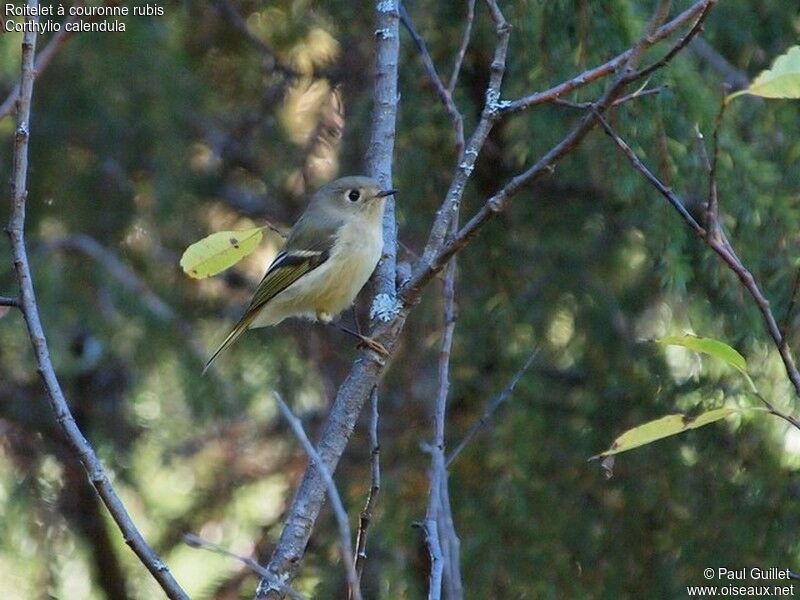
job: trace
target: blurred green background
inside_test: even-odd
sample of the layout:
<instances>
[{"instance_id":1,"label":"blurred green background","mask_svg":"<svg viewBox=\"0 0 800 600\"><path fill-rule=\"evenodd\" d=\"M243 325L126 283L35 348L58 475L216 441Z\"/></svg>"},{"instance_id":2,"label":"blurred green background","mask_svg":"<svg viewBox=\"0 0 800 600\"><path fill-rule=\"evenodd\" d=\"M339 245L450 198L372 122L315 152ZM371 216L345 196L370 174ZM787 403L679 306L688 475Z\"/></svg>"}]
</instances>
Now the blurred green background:
<instances>
[{"instance_id":1,"label":"blurred green background","mask_svg":"<svg viewBox=\"0 0 800 600\"><path fill-rule=\"evenodd\" d=\"M28 240L40 308L56 368L78 421L101 455L135 520L193 598L251 598L258 578L235 561L183 545L181 536L191 531L242 554L267 558L307 459L275 408L270 392L278 389L315 434L355 352L351 339L335 329L300 321L250 333L204 378L201 365L243 308L280 240L271 234L257 253L221 277L189 280L177 265L185 246L213 231L271 223L289 225L304 207L306 190L337 175L362 172L372 107L374 15L367 2L294 0L260 1L166 2L164 17L126 19L125 33L81 33L70 39L35 85L32 123ZM459 256L458 307L446 440L452 449L535 348L541 350L513 396L452 466L450 484L467 598L679 598L711 566L800 568L800 433L761 413L751 413L620 456L611 480L588 457L606 448L623 430L667 413L749 403L742 380L717 361L651 343L658 336L691 332L724 340L746 355L758 387L778 406L790 409L796 400L750 298L598 131L546 179L527 190ZM66 446L43 397L21 315L12 309L0 316L0 583L4 598L158 598L161 592L121 539ZM664 91L615 110L613 123L651 167L688 200L699 204L707 190L694 127L710 135L725 79L752 77L799 39L800 17L795 0L728 1L714 9L703 33L709 47L691 47L649 81ZM411 525L425 516L428 458L420 446L429 441L442 317L437 281L413 313L381 390L382 490L371 532L363 587L366 598L415 599L425 595L428 561L420 531ZM800 104L744 98L731 105L721 136L719 179L724 224L742 259L758 277L779 321L787 311L800 248ZM655 2L618 0L519 0L500 3L513 27L504 99L542 90L616 55L636 40ZM450 125L403 30L395 171L402 258L410 261L421 248L456 164ZM503 121L492 133L465 195L465 215L564 135L582 114L573 108L543 106ZM407 6L441 73L449 74L461 35L467 3L414 0ZM344 587L334 520L326 508L317 524L297 589L315 598L340 598ZM495 36L481 2L456 97L470 132L481 110ZM336 475L354 527L370 483L366 414ZM0 98L18 80L20 34L0 35ZM0 120L0 175L9 181L14 119ZM0 294L16 293L7 245ZM601 81L568 98L592 100L608 82ZM790 342L798 347L797 321L789 319Z\"/></svg>"}]
</instances>

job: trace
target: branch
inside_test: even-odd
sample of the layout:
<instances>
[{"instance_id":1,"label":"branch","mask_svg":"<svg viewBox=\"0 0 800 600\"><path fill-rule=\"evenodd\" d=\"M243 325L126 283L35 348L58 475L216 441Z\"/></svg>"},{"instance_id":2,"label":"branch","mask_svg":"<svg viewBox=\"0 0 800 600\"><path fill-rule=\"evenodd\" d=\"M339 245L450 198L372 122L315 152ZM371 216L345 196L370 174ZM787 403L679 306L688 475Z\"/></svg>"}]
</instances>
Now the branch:
<instances>
[{"instance_id":1,"label":"branch","mask_svg":"<svg viewBox=\"0 0 800 600\"><path fill-rule=\"evenodd\" d=\"M593 114L586 116L573 131L530 169L513 180L487 203L450 241L445 243L450 221L443 209L460 204L464 187L491 128L501 114L500 87L504 73L510 28L494 0L486 0L498 37L486 93L486 101L478 126L466 146L463 159L459 164L445 201L437 214L423 257L417 261L410 278L396 291L396 226L393 200L388 199L384 219L384 254L372 280L380 301L386 300L397 308L391 314L381 313L373 323L371 334L392 355L408 315L425 285L442 270L450 258L470 241L483 225L503 209L508 199L519 191L522 186L551 171L554 164L575 147L597 122ZM371 139L368 152L368 172L386 185L390 184L397 107L398 9L396 0L376 0L378 16L376 59L375 108ZM361 349L355 359L350 373L340 388L322 432L317 450L328 473L334 472L355 426L360 411L385 370L385 360L371 350ZM299 571L308 541L325 497L326 487L321 472L314 464L309 464L289 511L285 525L267 568L280 581L291 581ZM635 71L644 49L658 39L652 30L658 20L654 18L635 48L626 53L626 67L597 105L602 112L616 99ZM700 0L685 18L673 25L675 30L690 18L708 10L715 0ZM275 599L282 597L279 590L271 589L267 580L262 580L256 597Z\"/></svg>"},{"instance_id":2,"label":"branch","mask_svg":"<svg viewBox=\"0 0 800 600\"><path fill-rule=\"evenodd\" d=\"M38 55L35 62L33 76L35 81L49 65L53 58L70 37L73 35L74 31L67 31L66 24L76 22L80 18L75 16L69 16L64 23L64 27L55 34L47 45ZM16 104L20 97L20 85L18 84L9 94L0 106L0 120L7 116L13 111Z\"/></svg>"},{"instance_id":3,"label":"branch","mask_svg":"<svg viewBox=\"0 0 800 600\"><path fill-rule=\"evenodd\" d=\"M449 600L463 600L464 593L460 567L460 540L455 529L449 493L449 475L445 465L444 476L440 481L440 512L438 522L440 542L443 546L445 561L443 568L445 592L445 597Z\"/></svg>"},{"instance_id":4,"label":"branch","mask_svg":"<svg viewBox=\"0 0 800 600\"><path fill-rule=\"evenodd\" d=\"M635 75L636 80L646 78L653 73L667 64L683 49L694 39L698 37L703 28L704 22L711 8L711 4L708 4L700 14L694 24L686 34L678 40L661 59L642 69Z\"/></svg>"},{"instance_id":5,"label":"branch","mask_svg":"<svg viewBox=\"0 0 800 600\"><path fill-rule=\"evenodd\" d=\"M376 0L377 15L375 100L371 137L367 155L368 173L380 181L387 189L391 184L396 118L398 101L397 76L399 49L399 17L397 0ZM378 383L386 361L372 350L362 349L355 360L348 376L339 389L323 429L317 449L321 459L321 465L330 473L334 472L352 434L362 407ZM325 498L326 486L320 468L310 463L288 513L283 530L268 565L268 571L281 581L291 581L299 570L312 530ZM382 257L373 276L373 283L378 297L384 297L394 303L396 291L397 241L394 198L389 197L386 201L383 225L384 248ZM380 342L391 354L404 324L404 315L398 314L392 320L388 331L382 322ZM256 593L256 598L281 598L281 591L270 588L269 580L262 580Z\"/></svg>"},{"instance_id":6,"label":"branch","mask_svg":"<svg viewBox=\"0 0 800 600\"><path fill-rule=\"evenodd\" d=\"M448 92L452 95L459 79L461 68L470 40L474 21L476 0L468 0L466 21L461 44L459 48L447 88Z\"/></svg>"},{"instance_id":7,"label":"branch","mask_svg":"<svg viewBox=\"0 0 800 600\"><path fill-rule=\"evenodd\" d=\"M0 296L0 306L13 307L20 308L20 302L18 298L10 297Z\"/></svg>"},{"instance_id":8,"label":"branch","mask_svg":"<svg viewBox=\"0 0 800 600\"><path fill-rule=\"evenodd\" d=\"M399 31L398 23L399 15L399 0L376 0L377 19L376 38L376 71L374 89L374 107L370 141L366 158L368 174L378 180L386 190L392 187L392 167L397 113L399 97L398 90ZM396 291L397 229L395 214L395 198L391 196L386 199L383 224L383 237L384 245L382 257L373 276L373 281L376 292L394 299Z\"/></svg>"},{"instance_id":9,"label":"branch","mask_svg":"<svg viewBox=\"0 0 800 600\"><path fill-rule=\"evenodd\" d=\"M435 252L431 242L421 260L417 262L411 278L402 288L399 295L404 306L408 308L416 302L423 288L446 264L449 258L464 248L484 226L506 208L507 204L521 189L553 171L557 162L572 151L597 124L597 116L607 110L619 96L625 86L636 80L639 64L646 49L658 39L657 23L664 14L668 2L662 1L648 26L635 46L625 54L627 61L612 84L599 100L594 103L594 110L586 115L573 130L526 171L513 178L499 191L486 201L484 205L441 250ZM687 12L701 20L705 18L716 0L703 0ZM471 141L465 156L465 163L469 158ZM456 172L455 180L459 179L460 170Z\"/></svg>"},{"instance_id":10,"label":"branch","mask_svg":"<svg viewBox=\"0 0 800 600\"><path fill-rule=\"evenodd\" d=\"M419 271L420 266L431 262L444 244L448 231L451 214L458 210L466 185L485 142L500 114L499 110L502 84L506 68L506 60L511 28L494 0L485 0L496 29L497 40L490 68L490 76L485 95L485 103L479 122L466 146L462 159L458 165L444 200L437 213L421 259L417 261L413 271Z\"/></svg>"},{"instance_id":11,"label":"branch","mask_svg":"<svg viewBox=\"0 0 800 600\"><path fill-rule=\"evenodd\" d=\"M74 420L55 373L40 320L24 238L24 232L27 192L28 151L30 129L30 113L35 75L34 64L36 33L32 28L24 33L22 45L22 70L15 137L12 179L12 209L7 231L9 235L20 294L20 304L33 348L39 373L43 381L50 404L71 448L85 469L91 481L123 535L125 540L171 599L189 599L159 556L150 547L134 524L109 479L93 448L85 438ZM28 0L31 14L36 12L37 0ZM38 17L26 17L26 23L38 22Z\"/></svg>"},{"instance_id":12,"label":"branch","mask_svg":"<svg viewBox=\"0 0 800 600\"><path fill-rule=\"evenodd\" d=\"M642 89L632 93L628 94L617 99L611 104L611 107L616 107L628 102L636 99L661 93L668 86L661 86L656 88ZM558 98L554 98L549 101L554 105L583 110L590 109L594 106L594 102L574 102Z\"/></svg>"},{"instance_id":13,"label":"branch","mask_svg":"<svg viewBox=\"0 0 800 600\"><path fill-rule=\"evenodd\" d=\"M480 418L470 429L454 450L448 456L445 464L448 468L464 449L488 422L496 410L510 397L519 381L532 364L539 351L537 348L530 356L523 366L518 370L506 386L489 404L484 411Z\"/></svg>"},{"instance_id":14,"label":"branch","mask_svg":"<svg viewBox=\"0 0 800 600\"><path fill-rule=\"evenodd\" d=\"M342 556L347 576L349 592L355 600L362 600L358 576L356 572L352 554L351 537L347 514L331 474L328 470L307 436L300 421L293 413L277 393L272 393L283 415L289 423L296 436L301 443L312 462L316 464L324 480L333 508L339 530Z\"/></svg>"},{"instance_id":15,"label":"branch","mask_svg":"<svg viewBox=\"0 0 800 600\"><path fill-rule=\"evenodd\" d=\"M355 565L358 578L360 584L367 557L366 550L368 528L373 516L374 510L380 490L381 483L380 474L380 450L378 434L379 410L379 398L377 388L372 391L371 402L372 406L369 433L371 452L371 484L364 507L360 515L355 554Z\"/></svg>"},{"instance_id":16,"label":"branch","mask_svg":"<svg viewBox=\"0 0 800 600\"><path fill-rule=\"evenodd\" d=\"M685 222L719 257L725 264L739 279L744 288L750 293L761 315L768 333L781 356L787 374L795 389L796 394L800 397L800 376L790 349L784 341L783 337L766 299L752 274L740 261L721 230L719 236L706 235L705 231L683 208L683 202L648 169L633 151L621 138L604 118L598 115L602 127L632 164L633 168L641 173L661 195L665 197L678 212ZM765 404L771 413L800 428L800 424L795 417L780 411L759 394L759 399Z\"/></svg>"},{"instance_id":17,"label":"branch","mask_svg":"<svg viewBox=\"0 0 800 600\"><path fill-rule=\"evenodd\" d=\"M457 160L461 159L464 149L464 137L463 118L452 97L452 92L444 83L438 73L424 41L416 31L402 1L399 6L401 20L417 46L429 79L452 121L455 132L455 139L457 155ZM474 0L471 1L474 9Z\"/></svg>"},{"instance_id":18,"label":"branch","mask_svg":"<svg viewBox=\"0 0 800 600\"><path fill-rule=\"evenodd\" d=\"M431 459L429 497L423 529L431 560L428 598L437 599L441 597L443 578L447 585L448 597L454 600L464 597L460 571L460 543L453 522L449 498L448 479L444 461L446 406L449 388L449 367L456 319L455 300L455 256L447 265L442 293L444 302L444 324L439 361L439 387L434 406L434 443L431 449ZM460 162L464 155L464 141L463 118L452 98L452 90L456 83L460 67L468 43L474 15L474 1L470 1L468 8L467 24L448 88L438 74L424 41L415 30L406 9L401 5L401 18L416 44L429 77L439 97L453 122L457 158ZM457 232L460 194L447 195L437 217L437 226L450 228L450 236ZM509 31L500 11L490 3L490 9L501 37L498 47L505 49L503 42L507 43ZM502 75L502 71L494 83L499 98L499 88ZM487 110L483 115L488 124L493 116ZM498 58L498 64L504 69L505 56Z\"/></svg>"},{"instance_id":19,"label":"branch","mask_svg":"<svg viewBox=\"0 0 800 600\"><path fill-rule=\"evenodd\" d=\"M628 61L634 49L629 49L603 64L591 69L587 70L571 79L546 90L532 94L504 105L501 110L504 114L518 112L549 101L607 76L618 71L620 67ZM657 30L652 37L653 44L671 35L694 18L709 11L716 0L704 0L696 3Z\"/></svg>"},{"instance_id":20,"label":"branch","mask_svg":"<svg viewBox=\"0 0 800 600\"><path fill-rule=\"evenodd\" d=\"M202 549L207 550L228 557L238 560L255 573L263 577L271 578L271 576L267 570L251 558L234 553L218 545L191 533L188 533L183 536L184 543L193 548ZM273 581L273 585L277 586L287 595L294 600L306 600L306 597L289 586Z\"/></svg>"},{"instance_id":21,"label":"branch","mask_svg":"<svg viewBox=\"0 0 800 600\"><path fill-rule=\"evenodd\" d=\"M420 525L424 532L425 542L428 549L430 560L430 570L428 578L429 579L427 600L440 600L443 570L443 556L438 533L437 524L435 518L426 518L426 520ZM438 478L436 484L438 489Z\"/></svg>"},{"instance_id":22,"label":"branch","mask_svg":"<svg viewBox=\"0 0 800 600\"><path fill-rule=\"evenodd\" d=\"M452 562L459 563L459 556L453 556L451 538L455 539L454 548L458 548L458 538L452 523L452 515L447 513L445 507L449 508L449 496L447 484L447 472L444 458L446 409L450 383L449 374L453 340L456 321L455 294L455 283L456 261L454 256L447 265L442 295L444 304L443 319L444 323L438 368L438 390L434 405L433 425L434 429L434 442L430 448L431 460L429 480L429 495L424 527L425 539L431 558L428 598L432 600L441 598L442 575L446 568L448 582L453 589L457 590L462 588L460 580L452 580L453 571L449 568ZM451 220L451 232L456 232L458 224L456 213ZM430 523L434 523L438 533L433 537ZM452 598L453 594L448 593L448 598ZM460 574L460 570L456 568L455 572Z\"/></svg>"},{"instance_id":23,"label":"branch","mask_svg":"<svg viewBox=\"0 0 800 600\"><path fill-rule=\"evenodd\" d=\"M442 548L443 560L441 565L448 592L447 597L452 600L463 597L459 552L460 542L453 523L453 517L450 507L450 495L448 485L447 467L445 463L445 427L447 407L447 399L450 389L450 361L456 324L456 298L455 293L456 257L454 256L447 265L442 292L444 304L442 343L439 353L439 388L434 406L433 426L434 434L434 442L431 451L431 464L430 487L428 494L428 507L424 520L435 519L439 532L438 541ZM458 212L451 217L451 233L458 231ZM441 588L431 588L428 593L430 597L440 597ZM429 548L432 557L436 554L435 549ZM427 542L432 543L432 539L427 536ZM431 564L431 572L437 565Z\"/></svg>"}]
</instances>

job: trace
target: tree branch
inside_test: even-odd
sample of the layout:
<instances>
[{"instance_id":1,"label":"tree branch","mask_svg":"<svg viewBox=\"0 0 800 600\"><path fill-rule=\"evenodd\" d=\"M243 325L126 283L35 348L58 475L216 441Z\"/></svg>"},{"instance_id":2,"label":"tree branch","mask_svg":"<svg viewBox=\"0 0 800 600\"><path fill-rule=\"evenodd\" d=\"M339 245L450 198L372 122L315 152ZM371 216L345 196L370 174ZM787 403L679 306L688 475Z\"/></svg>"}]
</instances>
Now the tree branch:
<instances>
[{"instance_id":1,"label":"tree branch","mask_svg":"<svg viewBox=\"0 0 800 600\"><path fill-rule=\"evenodd\" d=\"M457 315L455 299L456 256L450 259L446 268L442 296L444 305L443 316L443 332L439 360L439 385L434 407L434 443L431 448L431 468L429 498L426 514L426 522L433 518L438 529L438 540L442 557L441 566L449 600L458 600L463 597L463 588L460 575L460 541L454 526L450 504L448 475L445 460L445 431L447 400L449 395L450 379L450 363ZM451 219L451 233L457 232L458 222L458 215L454 214ZM441 589L430 588L428 598L438 598L441 594ZM435 548L428 548L432 557L436 554ZM434 543L433 539L426 536L426 543ZM432 572L436 565L431 564Z\"/></svg>"},{"instance_id":2,"label":"tree branch","mask_svg":"<svg viewBox=\"0 0 800 600\"><path fill-rule=\"evenodd\" d=\"M392 187L392 169L396 122L399 97L398 90L399 30L399 0L376 0L376 73L375 77L373 118L370 141L366 158L368 174L376 179L387 189ZM393 299L396 292L397 232L395 212L395 200L393 196L388 196L385 203L383 227L383 253L373 277L374 288L378 294L384 294Z\"/></svg>"},{"instance_id":3,"label":"tree branch","mask_svg":"<svg viewBox=\"0 0 800 600\"><path fill-rule=\"evenodd\" d=\"M528 169L510 180L503 188L486 201L484 205L459 231L454 237L437 252L431 247L436 245L430 242L425 254L416 264L411 279L401 288L399 296L404 306L408 308L415 303L424 287L446 264L449 258L464 248L484 226L506 208L507 204L521 189L553 171L557 162L572 151L595 126L598 122L596 116L608 109L626 86L636 80L639 64L646 49L658 40L658 28L654 26L664 13L665 2L661 2L652 20L635 46L623 55L627 57L627 61L612 84L599 100L594 103L594 110L586 115L572 131ZM703 20L717 0L703 0L687 12ZM465 156L465 161L469 159L471 141ZM459 170L454 178L459 179Z\"/></svg>"},{"instance_id":4,"label":"tree branch","mask_svg":"<svg viewBox=\"0 0 800 600\"><path fill-rule=\"evenodd\" d=\"M603 64L591 69L587 70L571 79L548 89L505 104L501 109L504 114L518 112L549 101L553 98L561 96L616 72L624 64L629 60L634 49L629 49ZM671 35L694 18L709 11L716 0L709 1L705 0L696 3L657 30L652 36L652 43L655 43Z\"/></svg>"},{"instance_id":5,"label":"tree branch","mask_svg":"<svg viewBox=\"0 0 800 600\"><path fill-rule=\"evenodd\" d=\"M515 374L504 389L491 401L484 411L480 418L470 429L461 441L456 447L447 457L445 464L448 468L464 449L488 422L494 413L511 395L514 391L517 384L524 374L529 369L538 353L538 348L531 355L525 363Z\"/></svg>"},{"instance_id":6,"label":"tree branch","mask_svg":"<svg viewBox=\"0 0 800 600\"><path fill-rule=\"evenodd\" d=\"M396 229L393 200L388 200L384 217L384 254L373 279L377 294L373 309L378 308L377 300L386 301L394 308L386 311L375 311L371 335L392 354L409 313L425 285L441 271L452 256L466 245L484 225L504 208L508 200L524 186L551 171L555 163L573 149L597 123L593 113L584 117L577 127L527 171L513 179L446 243L450 220L444 209L457 206L481 148L506 103L500 102L500 88L503 78L510 28L494 0L485 0L498 35L486 93L486 102L477 127L470 139L446 197L436 216L425 251L415 266L410 277L396 293ZM378 16L376 59L375 112L368 156L368 172L387 186L391 181L391 165L397 105L398 11L396 0L376 0ZM371 350L361 349L354 361L351 371L339 390L317 446L321 461L330 474L334 471L352 433L360 411L385 370L385 360ZM278 581L290 582L300 569L304 552L325 497L326 486L319 470L312 463L307 469L288 513L285 525L267 568ZM638 67L644 50L661 38L658 19L665 14L666 1L662 0L657 13L634 48L625 53L625 68L597 103L598 110L603 111L616 100ZM709 8L716 0L702 0L671 23L672 27L663 37ZM281 591L270 588L269 581L263 579L256 597L275 599L282 597Z\"/></svg>"},{"instance_id":7,"label":"tree branch","mask_svg":"<svg viewBox=\"0 0 800 600\"><path fill-rule=\"evenodd\" d=\"M312 462L316 464L324 480L333 508L339 530L342 557L345 567L350 595L356 600L362 600L358 576L356 572L352 554L351 536L347 514L331 474L328 470L307 436L299 419L293 413L277 393L272 393L281 412L291 427Z\"/></svg>"},{"instance_id":8,"label":"tree branch","mask_svg":"<svg viewBox=\"0 0 800 600\"><path fill-rule=\"evenodd\" d=\"M397 0L376 0L377 13L375 103L371 139L367 155L368 173L387 187L391 186L392 165L398 97L397 90L397 74L399 50L398 24L399 18ZM372 350L362 348L354 361L351 371L339 389L321 435L317 448L322 463L329 473L333 473L353 432L362 407L378 383L386 361ZM266 568L280 581L291 581L299 570L307 544L325 497L326 485L317 465L309 464L289 511L281 536ZM383 226L384 251L373 278L376 299L382 297L394 304L396 294L397 240L394 200L390 197L386 201ZM390 323L378 318L382 334L381 343L392 353L405 320L403 315L389 316ZM281 598L281 591L270 588L269 581L263 579L256 592L256 597L274 599Z\"/></svg>"},{"instance_id":9,"label":"tree branch","mask_svg":"<svg viewBox=\"0 0 800 600\"><path fill-rule=\"evenodd\" d=\"M54 370L39 315L25 243L24 232L27 192L28 148L29 142L31 105L35 75L34 64L36 33L32 28L24 33L22 45L22 69L15 136L12 181L12 207L8 230L20 293L20 304L33 348L39 372L57 420L73 451L85 469L91 481L123 535L125 540L171 599L189 599L170 572L166 565L147 543L135 525L112 485L94 450L78 427L70 410ZM28 0L29 12L36 13L37 0ZM38 17L26 17L26 22L38 21Z\"/></svg>"},{"instance_id":10,"label":"tree branch","mask_svg":"<svg viewBox=\"0 0 800 600\"><path fill-rule=\"evenodd\" d=\"M20 302L18 298L10 297L0 296L0 306L13 307L20 307Z\"/></svg>"},{"instance_id":11,"label":"tree branch","mask_svg":"<svg viewBox=\"0 0 800 600\"><path fill-rule=\"evenodd\" d=\"M639 171L647 180L677 211L689 228L709 246L738 278L745 289L749 292L762 316L767 331L778 351L784 364L785 369L798 397L800 397L800 376L790 349L784 340L767 300L760 289L754 277L738 258L721 229L718 236L707 235L704 229L684 210L682 200L652 173L603 117L597 115L604 130L628 159L635 170ZM770 412L799 428L800 424L796 418L777 409L763 397L758 395L759 399L766 405Z\"/></svg>"},{"instance_id":12,"label":"tree branch","mask_svg":"<svg viewBox=\"0 0 800 600\"><path fill-rule=\"evenodd\" d=\"M263 577L271 577L268 571L251 558L234 553L214 543L193 534L188 533L183 536L183 541L190 547L207 550L239 561L252 571L257 574ZM305 596L296 591L292 587L272 582L276 585L281 588L283 592L293 600L307 600Z\"/></svg>"},{"instance_id":13,"label":"tree branch","mask_svg":"<svg viewBox=\"0 0 800 600\"><path fill-rule=\"evenodd\" d=\"M373 517L374 510L381 487L380 464L380 450L378 433L379 413L379 398L377 388L374 387L371 398L371 416L369 430L371 465L371 484L364 507L360 515L355 555L355 564L358 577L360 583L367 558L366 549L368 528Z\"/></svg>"},{"instance_id":14,"label":"tree branch","mask_svg":"<svg viewBox=\"0 0 800 600\"><path fill-rule=\"evenodd\" d=\"M490 67L490 76L485 95L485 104L478 124L466 146L442 205L437 212L422 258L418 260L412 271L419 271L421 265L430 263L443 246L447 235L451 215L458 210L466 185L485 142L500 114L501 87L506 68L506 60L511 28L494 0L485 0L490 12L498 38Z\"/></svg>"},{"instance_id":15,"label":"tree branch","mask_svg":"<svg viewBox=\"0 0 800 600\"><path fill-rule=\"evenodd\" d=\"M465 26L460 47L459 48L447 88L448 92L452 95L458 82L461 69L470 40L475 16L475 10L476 0L468 0L467 5L467 13Z\"/></svg>"},{"instance_id":16,"label":"tree branch","mask_svg":"<svg viewBox=\"0 0 800 600\"><path fill-rule=\"evenodd\" d=\"M421 58L429 79L452 121L455 132L455 140L457 155L457 160L461 160L464 149L464 137L463 118L452 97L452 92L444 83L438 73L424 41L415 29L404 4L400 2L399 7L401 20L418 48ZM474 0L471 1L474 6Z\"/></svg>"}]
</instances>

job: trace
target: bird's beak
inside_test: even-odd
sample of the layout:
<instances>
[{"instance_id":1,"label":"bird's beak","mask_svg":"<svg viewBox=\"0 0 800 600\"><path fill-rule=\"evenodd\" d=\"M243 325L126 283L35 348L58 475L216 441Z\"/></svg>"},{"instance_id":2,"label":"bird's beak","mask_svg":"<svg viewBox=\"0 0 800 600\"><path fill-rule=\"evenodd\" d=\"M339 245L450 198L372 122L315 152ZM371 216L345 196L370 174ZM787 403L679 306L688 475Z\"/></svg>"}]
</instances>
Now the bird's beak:
<instances>
[{"instance_id":1,"label":"bird's beak","mask_svg":"<svg viewBox=\"0 0 800 600\"><path fill-rule=\"evenodd\" d=\"M377 198L381 198L389 196L394 195L396 194L398 190L394 189L390 189L388 190L379 191L375 197Z\"/></svg>"}]
</instances>

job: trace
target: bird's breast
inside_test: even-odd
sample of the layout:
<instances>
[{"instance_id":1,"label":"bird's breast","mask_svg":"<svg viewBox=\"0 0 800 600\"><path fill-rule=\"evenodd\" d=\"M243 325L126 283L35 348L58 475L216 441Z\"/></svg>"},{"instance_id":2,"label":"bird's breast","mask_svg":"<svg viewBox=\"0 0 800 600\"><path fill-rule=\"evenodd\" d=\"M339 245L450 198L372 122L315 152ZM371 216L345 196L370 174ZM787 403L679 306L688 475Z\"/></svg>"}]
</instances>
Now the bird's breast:
<instances>
[{"instance_id":1,"label":"bird's breast","mask_svg":"<svg viewBox=\"0 0 800 600\"><path fill-rule=\"evenodd\" d=\"M342 227L337 237L331 256L321 268L325 270L326 285L321 286L325 291L319 295L317 308L319 312L335 315L349 307L372 273L380 257L383 244L381 228L370 227L361 223L351 223Z\"/></svg>"}]
</instances>

